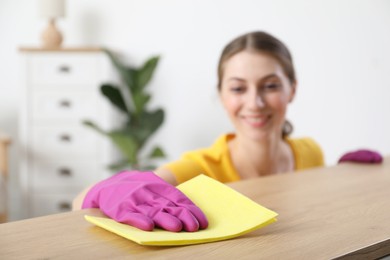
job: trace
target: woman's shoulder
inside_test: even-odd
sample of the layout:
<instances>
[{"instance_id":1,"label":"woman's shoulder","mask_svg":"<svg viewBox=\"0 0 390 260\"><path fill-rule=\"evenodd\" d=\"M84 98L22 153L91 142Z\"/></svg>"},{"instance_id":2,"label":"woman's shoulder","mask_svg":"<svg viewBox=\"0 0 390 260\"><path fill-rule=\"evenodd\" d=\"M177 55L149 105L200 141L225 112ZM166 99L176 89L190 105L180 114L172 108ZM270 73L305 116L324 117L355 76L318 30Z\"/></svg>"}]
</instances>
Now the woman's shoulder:
<instances>
[{"instance_id":1,"label":"woman's shoulder","mask_svg":"<svg viewBox=\"0 0 390 260\"><path fill-rule=\"evenodd\" d=\"M230 165L226 160L228 153L228 147L227 143L230 137L229 135L221 135L210 147L202 148L186 152L182 155L180 159L166 164L164 167L171 171L175 177L178 183L180 183L190 179L201 173L205 174L218 180L225 181L224 176L214 176L214 173L225 173L227 170L214 170L217 168L226 168L225 166Z\"/></svg>"},{"instance_id":2,"label":"woman's shoulder","mask_svg":"<svg viewBox=\"0 0 390 260\"><path fill-rule=\"evenodd\" d=\"M297 170L302 169L321 166L324 166L324 156L321 147L313 138L309 137L302 137L298 138L286 138L287 143L289 144L294 155L296 168Z\"/></svg>"}]
</instances>

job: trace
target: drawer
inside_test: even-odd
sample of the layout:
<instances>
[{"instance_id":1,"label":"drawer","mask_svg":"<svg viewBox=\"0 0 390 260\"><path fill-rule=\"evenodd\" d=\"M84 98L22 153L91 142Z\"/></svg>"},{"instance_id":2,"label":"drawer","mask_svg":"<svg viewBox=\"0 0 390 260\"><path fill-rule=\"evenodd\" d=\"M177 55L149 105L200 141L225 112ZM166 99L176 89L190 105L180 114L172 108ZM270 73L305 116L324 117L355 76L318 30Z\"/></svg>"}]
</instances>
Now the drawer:
<instances>
[{"instance_id":1,"label":"drawer","mask_svg":"<svg viewBox=\"0 0 390 260\"><path fill-rule=\"evenodd\" d=\"M100 55L92 54L52 53L45 53L47 54L32 55L28 65L30 74L29 76L30 82L33 86L38 88L63 89L64 87L81 86L86 87L90 86L94 87L100 82L99 59Z\"/></svg>"},{"instance_id":2,"label":"drawer","mask_svg":"<svg viewBox=\"0 0 390 260\"><path fill-rule=\"evenodd\" d=\"M84 92L74 92L56 93L45 91L37 91L32 94L32 116L33 120L56 120L56 121L65 119L80 122L85 119L96 121L99 116L103 114L102 107L99 101L98 90L96 90L96 93Z\"/></svg>"},{"instance_id":3,"label":"drawer","mask_svg":"<svg viewBox=\"0 0 390 260\"><path fill-rule=\"evenodd\" d=\"M77 196L78 192L74 191L75 192L59 193L43 193L33 192L32 196L29 198L30 214L31 217L36 217L53 214L64 212L71 211L73 199Z\"/></svg>"},{"instance_id":4,"label":"drawer","mask_svg":"<svg viewBox=\"0 0 390 260\"><path fill-rule=\"evenodd\" d=\"M32 135L32 145L29 154L32 156L33 160L46 161L62 159L73 159L78 160L88 158L94 158L95 160L100 157L102 150L101 143L102 145L101 139L106 137L102 136L94 130L80 124L79 125L65 124L66 125L57 124L54 126L40 126L36 125L32 127L31 131Z\"/></svg>"},{"instance_id":5,"label":"drawer","mask_svg":"<svg viewBox=\"0 0 390 260\"><path fill-rule=\"evenodd\" d=\"M59 187L76 187L74 186L85 187L102 179L103 178L102 173L106 166L101 163L97 160L82 161L76 160L67 160L65 159L60 161L52 161L48 162L34 161L32 164L32 170L30 174L30 178L32 186L37 189L49 189Z\"/></svg>"}]
</instances>

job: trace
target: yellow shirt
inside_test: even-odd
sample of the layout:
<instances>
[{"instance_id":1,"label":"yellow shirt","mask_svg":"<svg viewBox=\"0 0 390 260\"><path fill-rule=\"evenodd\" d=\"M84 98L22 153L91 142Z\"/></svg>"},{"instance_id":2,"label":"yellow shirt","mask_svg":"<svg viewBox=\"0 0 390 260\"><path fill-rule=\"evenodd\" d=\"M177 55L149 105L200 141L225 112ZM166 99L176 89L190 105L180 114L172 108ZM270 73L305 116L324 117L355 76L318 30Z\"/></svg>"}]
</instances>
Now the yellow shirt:
<instances>
[{"instance_id":1,"label":"yellow shirt","mask_svg":"<svg viewBox=\"0 0 390 260\"><path fill-rule=\"evenodd\" d=\"M214 144L210 147L184 153L181 159L167 164L164 167L168 168L174 175L178 183L181 183L194 177L200 174L205 174L223 183L237 181L241 179L232 163L228 146L228 141L235 136L232 134L227 134L219 137ZM299 170L307 168L322 166L324 165L323 153L318 144L312 138L302 138L296 139L285 138L286 142L290 145L294 156L295 166L295 170Z\"/></svg>"}]
</instances>

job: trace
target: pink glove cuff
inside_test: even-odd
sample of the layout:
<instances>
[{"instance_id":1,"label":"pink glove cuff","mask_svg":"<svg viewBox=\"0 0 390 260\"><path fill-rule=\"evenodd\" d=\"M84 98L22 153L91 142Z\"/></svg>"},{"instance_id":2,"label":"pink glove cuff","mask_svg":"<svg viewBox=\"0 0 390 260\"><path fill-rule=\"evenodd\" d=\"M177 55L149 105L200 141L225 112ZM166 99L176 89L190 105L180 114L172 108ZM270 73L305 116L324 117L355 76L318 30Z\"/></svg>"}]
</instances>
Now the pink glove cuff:
<instances>
[{"instance_id":1,"label":"pink glove cuff","mask_svg":"<svg viewBox=\"0 0 390 260\"><path fill-rule=\"evenodd\" d=\"M130 175L135 174L139 174L139 179L147 181L149 174L154 174L153 172L127 171L122 171L118 173L117 173L110 177L99 182L92 187L88 192L83 200L82 209L87 208L99 208L98 199L99 201L99 191L103 188L110 184L120 183L121 181L125 181Z\"/></svg>"}]
</instances>

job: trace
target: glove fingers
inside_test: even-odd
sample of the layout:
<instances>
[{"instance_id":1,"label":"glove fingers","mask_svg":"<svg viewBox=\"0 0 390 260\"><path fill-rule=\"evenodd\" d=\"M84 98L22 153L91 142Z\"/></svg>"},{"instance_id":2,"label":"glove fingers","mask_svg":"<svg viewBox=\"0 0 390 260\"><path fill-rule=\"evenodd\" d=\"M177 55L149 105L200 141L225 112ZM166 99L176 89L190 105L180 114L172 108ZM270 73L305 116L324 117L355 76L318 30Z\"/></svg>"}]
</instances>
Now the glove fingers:
<instances>
[{"instance_id":1,"label":"glove fingers","mask_svg":"<svg viewBox=\"0 0 390 260\"><path fill-rule=\"evenodd\" d=\"M208 222L207 218L200 208L194 204L192 205L188 205L184 207L187 208L196 219L197 220L199 225L199 229L206 229L208 226Z\"/></svg>"},{"instance_id":2,"label":"glove fingers","mask_svg":"<svg viewBox=\"0 0 390 260\"><path fill-rule=\"evenodd\" d=\"M204 229L208 227L208 222L207 218L201 210L189 199L183 194L181 199L178 201L171 201L165 198L161 197L153 201L152 206L155 202L157 206L163 207L165 211L174 216L178 218L183 224L184 230L192 232L200 229Z\"/></svg>"},{"instance_id":3,"label":"glove fingers","mask_svg":"<svg viewBox=\"0 0 390 260\"><path fill-rule=\"evenodd\" d=\"M118 216L113 216L113 219L121 223L124 223L140 229L146 231L152 231L154 228L154 224L153 220L149 217L141 213L131 212L125 212Z\"/></svg>"},{"instance_id":4,"label":"glove fingers","mask_svg":"<svg viewBox=\"0 0 390 260\"><path fill-rule=\"evenodd\" d=\"M181 221L176 217L162 210L160 210L153 216L153 220L156 226L157 226L168 231L177 232L181 231L183 229L183 225Z\"/></svg>"},{"instance_id":5,"label":"glove fingers","mask_svg":"<svg viewBox=\"0 0 390 260\"><path fill-rule=\"evenodd\" d=\"M208 222L207 218L200 208L195 205L191 200L187 199L185 200L181 200L180 202L176 202L176 205L179 207L185 208L190 211L193 216L195 217L198 222L199 226L199 229L206 229L208 226Z\"/></svg>"},{"instance_id":6,"label":"glove fingers","mask_svg":"<svg viewBox=\"0 0 390 260\"><path fill-rule=\"evenodd\" d=\"M163 229L174 232L178 232L182 230L183 229L183 225L181 221L176 217L171 214L166 212L165 209L167 207L163 207L156 205L138 205L137 210L142 214L149 217L153 221L155 225Z\"/></svg>"},{"instance_id":7,"label":"glove fingers","mask_svg":"<svg viewBox=\"0 0 390 260\"><path fill-rule=\"evenodd\" d=\"M169 207L164 209L166 212L180 220L183 225L183 229L186 231L190 232L194 232L199 230L200 225L197 219L191 212L191 211L184 207Z\"/></svg>"},{"instance_id":8,"label":"glove fingers","mask_svg":"<svg viewBox=\"0 0 390 260\"><path fill-rule=\"evenodd\" d=\"M176 207L180 208L184 208L189 211L192 216L196 219L198 223L198 227L195 231L199 229L204 229L208 227L208 222L207 218L200 208L195 205L187 196L180 191L180 190L176 189L175 191L170 193L170 198ZM185 218L188 220L185 222L189 224L193 221L189 219L191 218ZM191 231L194 227L193 224L192 224L188 226ZM179 217L182 221L183 221L183 219ZM190 230L185 229L188 231Z\"/></svg>"}]
</instances>

